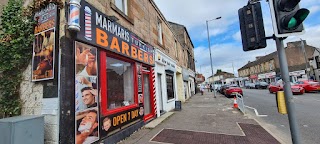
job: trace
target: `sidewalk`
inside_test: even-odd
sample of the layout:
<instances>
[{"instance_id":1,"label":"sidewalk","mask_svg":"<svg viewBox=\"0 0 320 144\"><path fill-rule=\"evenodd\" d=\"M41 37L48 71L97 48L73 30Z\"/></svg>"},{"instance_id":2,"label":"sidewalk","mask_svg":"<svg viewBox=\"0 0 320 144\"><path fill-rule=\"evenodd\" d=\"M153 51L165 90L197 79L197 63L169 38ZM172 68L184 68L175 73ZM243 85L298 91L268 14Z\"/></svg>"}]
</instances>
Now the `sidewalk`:
<instances>
[{"instance_id":1,"label":"sidewalk","mask_svg":"<svg viewBox=\"0 0 320 144\"><path fill-rule=\"evenodd\" d=\"M145 144L164 143L187 144L219 144L223 143L228 144L237 144L241 143L246 144L277 144L279 142L260 126L256 121L245 116L238 110L233 108L233 99L229 99L217 92L217 98L213 98L213 93L205 92L204 95L197 94L190 98L186 103L182 104L182 111L174 111L174 114L152 129L142 128L120 143L121 144Z\"/></svg>"}]
</instances>

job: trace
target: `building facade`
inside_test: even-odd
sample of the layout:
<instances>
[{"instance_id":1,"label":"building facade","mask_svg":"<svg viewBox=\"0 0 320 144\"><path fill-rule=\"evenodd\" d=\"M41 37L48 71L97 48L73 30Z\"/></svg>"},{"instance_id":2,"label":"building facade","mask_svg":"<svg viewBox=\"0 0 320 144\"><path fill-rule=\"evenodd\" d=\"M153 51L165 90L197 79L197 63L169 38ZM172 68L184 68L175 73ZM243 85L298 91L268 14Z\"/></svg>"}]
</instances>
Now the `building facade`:
<instances>
[{"instance_id":1,"label":"building facade","mask_svg":"<svg viewBox=\"0 0 320 144\"><path fill-rule=\"evenodd\" d=\"M162 14L153 0L130 1L126 0L81 0L79 6L73 2L63 0L63 3L71 3L59 9L55 4L50 4L39 13L40 19L45 13L56 17L49 20L54 23L47 28L35 32L35 47L40 50L34 49L33 61L25 71L23 83L21 85L21 98L24 102L22 110L22 115L45 115L45 143L115 143L128 136L148 122L158 117L163 113L174 109L174 102L183 98L186 99L195 93L195 84L193 45L185 27L184 28L184 41L179 41L179 36ZM52 57L54 62L49 70L39 70L37 65L48 60L38 55L44 49L54 54L45 56ZM88 131L88 127L93 128L93 131ZM72 11L78 6L78 11ZM83 133L90 132L89 136ZM85 122L90 118L91 122Z\"/></svg>"},{"instance_id":2,"label":"building facade","mask_svg":"<svg viewBox=\"0 0 320 144\"><path fill-rule=\"evenodd\" d=\"M188 32L185 26L183 25L172 22L169 22L170 26L174 32L177 39L178 40L174 42L176 43L180 43L182 49L180 50L177 49L177 53L176 51L177 56L175 57L179 57L183 60L180 64L182 67L183 86L184 88L183 93L179 93L178 100L182 101L183 102L187 99L194 95L196 91L195 74L195 67L194 50L194 46L192 42Z\"/></svg>"},{"instance_id":3,"label":"building facade","mask_svg":"<svg viewBox=\"0 0 320 144\"><path fill-rule=\"evenodd\" d=\"M248 78L250 82L263 81L270 83L271 82L275 82L276 80L281 78L281 75L278 55L276 51L265 56L259 57L257 57L255 61L251 62L249 62L245 65L239 69L238 68L239 77L248 77ZM307 77L308 69L306 69L306 67L310 67L309 62L304 59L308 59L312 58L312 55L315 49L316 48L308 45L307 45L305 41L303 41L305 46L305 56L303 50L301 47L301 43L302 42L298 41L296 42L291 42L287 43L287 47L285 49L286 54L287 58L289 73L291 82L295 82L299 80L308 79Z\"/></svg>"},{"instance_id":4,"label":"building facade","mask_svg":"<svg viewBox=\"0 0 320 144\"><path fill-rule=\"evenodd\" d=\"M312 75L314 80L320 81L320 49L318 48L314 50L313 57L311 65L313 71L313 75Z\"/></svg>"}]
</instances>

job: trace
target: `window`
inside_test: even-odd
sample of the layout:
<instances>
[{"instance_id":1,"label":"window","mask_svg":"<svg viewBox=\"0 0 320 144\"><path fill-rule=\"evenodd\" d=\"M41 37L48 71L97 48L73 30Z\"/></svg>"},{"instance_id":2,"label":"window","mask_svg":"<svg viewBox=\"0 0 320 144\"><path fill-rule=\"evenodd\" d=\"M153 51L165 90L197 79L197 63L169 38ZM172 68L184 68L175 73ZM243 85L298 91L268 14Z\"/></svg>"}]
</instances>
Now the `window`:
<instances>
[{"instance_id":1,"label":"window","mask_svg":"<svg viewBox=\"0 0 320 144\"><path fill-rule=\"evenodd\" d=\"M318 68L319 70L320 66L320 61L319 56L316 56L315 58L316 64L316 68Z\"/></svg>"},{"instance_id":2,"label":"window","mask_svg":"<svg viewBox=\"0 0 320 144\"><path fill-rule=\"evenodd\" d=\"M125 15L128 15L127 2L127 0L115 0L115 4L118 9L122 11Z\"/></svg>"},{"instance_id":3,"label":"window","mask_svg":"<svg viewBox=\"0 0 320 144\"><path fill-rule=\"evenodd\" d=\"M158 29L158 42L162 45L163 44L162 33L162 25L161 27L162 24L160 19L158 19L157 27Z\"/></svg>"},{"instance_id":4,"label":"window","mask_svg":"<svg viewBox=\"0 0 320 144\"><path fill-rule=\"evenodd\" d=\"M167 90L167 94L168 100L175 98L174 97L174 92L173 79L173 75L167 74L166 75Z\"/></svg>"},{"instance_id":5,"label":"window","mask_svg":"<svg viewBox=\"0 0 320 144\"><path fill-rule=\"evenodd\" d=\"M175 39L174 47L176 51L176 55L175 55L178 59L178 54L177 41Z\"/></svg>"},{"instance_id":6,"label":"window","mask_svg":"<svg viewBox=\"0 0 320 144\"><path fill-rule=\"evenodd\" d=\"M271 61L269 64L270 71L273 70L273 65Z\"/></svg>"},{"instance_id":7,"label":"window","mask_svg":"<svg viewBox=\"0 0 320 144\"><path fill-rule=\"evenodd\" d=\"M133 71L134 65L130 63L120 60L109 57L108 56L106 61L107 67L106 71L107 75L107 109L110 110L130 105L135 103L134 100L134 84Z\"/></svg>"}]
</instances>

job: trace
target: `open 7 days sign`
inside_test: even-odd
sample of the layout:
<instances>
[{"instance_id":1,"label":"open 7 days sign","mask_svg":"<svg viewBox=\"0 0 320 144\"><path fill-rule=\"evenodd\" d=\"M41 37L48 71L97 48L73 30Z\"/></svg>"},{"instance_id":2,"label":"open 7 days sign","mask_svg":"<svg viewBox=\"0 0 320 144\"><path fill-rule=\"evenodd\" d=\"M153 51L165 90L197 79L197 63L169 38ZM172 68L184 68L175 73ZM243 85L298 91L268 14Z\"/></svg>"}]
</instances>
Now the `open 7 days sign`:
<instances>
[{"instance_id":1,"label":"open 7 days sign","mask_svg":"<svg viewBox=\"0 0 320 144\"><path fill-rule=\"evenodd\" d=\"M82 6L80 12L80 24L81 30L77 35L77 39L96 46L122 55L136 60L149 65L154 66L154 48L150 45L145 43L141 40L133 33L128 30L117 23L111 21L108 17L86 2L82 0Z\"/></svg>"}]
</instances>

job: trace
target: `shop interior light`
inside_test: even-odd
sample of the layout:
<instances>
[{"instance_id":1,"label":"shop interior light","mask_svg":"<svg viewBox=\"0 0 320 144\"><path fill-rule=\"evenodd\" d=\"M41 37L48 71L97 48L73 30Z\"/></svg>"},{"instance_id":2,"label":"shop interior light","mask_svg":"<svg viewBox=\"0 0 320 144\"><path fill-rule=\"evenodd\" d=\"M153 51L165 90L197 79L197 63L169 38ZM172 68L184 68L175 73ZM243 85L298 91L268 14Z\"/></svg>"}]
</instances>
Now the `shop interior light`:
<instances>
[{"instance_id":1,"label":"shop interior light","mask_svg":"<svg viewBox=\"0 0 320 144\"><path fill-rule=\"evenodd\" d=\"M109 64L114 67L120 67L124 65L120 63L116 63L114 64Z\"/></svg>"}]
</instances>

